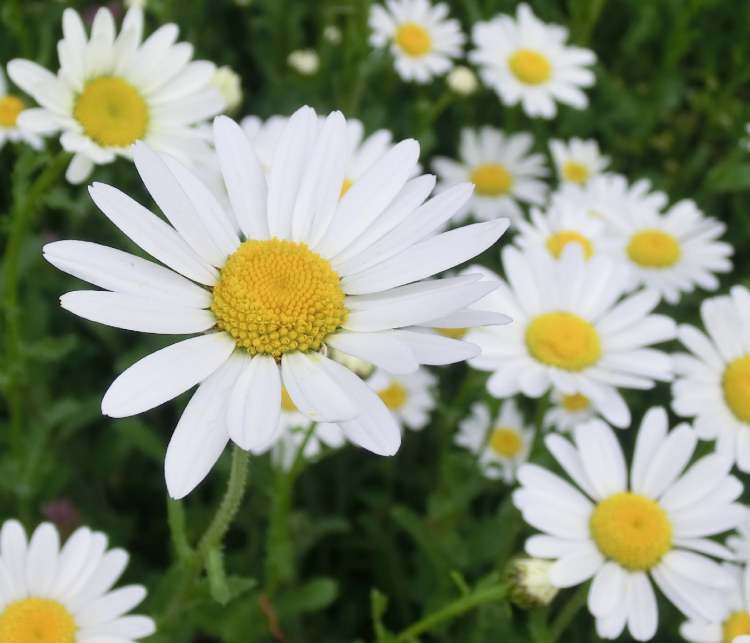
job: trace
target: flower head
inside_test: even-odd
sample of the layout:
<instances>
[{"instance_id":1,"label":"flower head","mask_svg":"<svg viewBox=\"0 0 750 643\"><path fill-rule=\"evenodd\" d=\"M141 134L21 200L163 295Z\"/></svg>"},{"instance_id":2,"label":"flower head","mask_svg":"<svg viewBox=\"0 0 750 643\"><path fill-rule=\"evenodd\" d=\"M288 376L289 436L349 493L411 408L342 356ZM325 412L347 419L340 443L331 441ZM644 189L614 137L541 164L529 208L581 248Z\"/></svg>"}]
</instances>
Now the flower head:
<instances>
[{"instance_id":1,"label":"flower head","mask_svg":"<svg viewBox=\"0 0 750 643\"><path fill-rule=\"evenodd\" d=\"M510 585L510 599L514 604L523 609L527 609L549 605L554 599L560 590L549 581L549 572L554 563L550 561L527 557L516 557L509 563L507 572Z\"/></svg>"},{"instance_id":2,"label":"flower head","mask_svg":"<svg viewBox=\"0 0 750 643\"><path fill-rule=\"evenodd\" d=\"M367 383L377 394L392 413L399 425L414 430L421 430L428 424L431 412L435 405L435 394L433 390L436 383L436 378L431 372L421 367L417 372L400 375L392 375L381 369L377 370L368 378Z\"/></svg>"},{"instance_id":3,"label":"flower head","mask_svg":"<svg viewBox=\"0 0 750 643\"><path fill-rule=\"evenodd\" d=\"M10 93L4 73L0 67L0 149L4 146L7 141L14 142L23 142L35 149L41 149L43 144L42 138L31 130L23 125L23 121L19 122L19 118L28 107L22 98Z\"/></svg>"},{"instance_id":4,"label":"flower head","mask_svg":"<svg viewBox=\"0 0 750 643\"><path fill-rule=\"evenodd\" d=\"M560 181L583 185L603 172L609 164L609 158L601 154L598 144L595 140L583 140L575 137L566 142L559 140L551 140L549 144L552 156L557 172Z\"/></svg>"}]
</instances>

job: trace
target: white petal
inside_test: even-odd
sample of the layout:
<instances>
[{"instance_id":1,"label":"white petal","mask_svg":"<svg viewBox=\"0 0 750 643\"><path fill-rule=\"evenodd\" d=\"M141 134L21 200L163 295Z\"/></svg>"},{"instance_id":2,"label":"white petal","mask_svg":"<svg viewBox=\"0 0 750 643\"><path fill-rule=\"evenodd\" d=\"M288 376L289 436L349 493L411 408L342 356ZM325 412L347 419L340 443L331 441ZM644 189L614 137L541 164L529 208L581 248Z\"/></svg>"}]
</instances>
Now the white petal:
<instances>
[{"instance_id":1,"label":"white petal","mask_svg":"<svg viewBox=\"0 0 750 643\"><path fill-rule=\"evenodd\" d=\"M146 590L142 586L130 585L118 589L84 606L80 612L76 614L76 622L79 627L85 629L109 621L126 613L142 602L146 595Z\"/></svg>"},{"instance_id":2,"label":"white petal","mask_svg":"<svg viewBox=\"0 0 750 643\"><path fill-rule=\"evenodd\" d=\"M57 571L60 542L59 535L56 528L50 523L42 523L35 530L30 540L26 562L26 568L27 586L30 593L38 595L43 595L51 589Z\"/></svg>"},{"instance_id":3,"label":"white petal","mask_svg":"<svg viewBox=\"0 0 750 643\"><path fill-rule=\"evenodd\" d=\"M658 619L657 603L653 588L645 573L638 572L630 575L629 581L630 587L628 594L629 604L628 628L635 641L647 641L653 638L657 631Z\"/></svg>"},{"instance_id":4,"label":"white petal","mask_svg":"<svg viewBox=\"0 0 750 643\"><path fill-rule=\"evenodd\" d=\"M393 331L394 336L406 344L414 355L420 364L431 365L441 365L450 364L474 358L481 352L480 348L476 345L468 342L438 335L434 333L404 329Z\"/></svg>"},{"instance_id":5,"label":"white petal","mask_svg":"<svg viewBox=\"0 0 750 643\"><path fill-rule=\"evenodd\" d=\"M592 615L598 618L607 616L621 604L625 598L626 580L626 572L616 563L608 561L599 569L594 578L588 594L588 606Z\"/></svg>"},{"instance_id":6,"label":"white petal","mask_svg":"<svg viewBox=\"0 0 750 643\"><path fill-rule=\"evenodd\" d=\"M697 439L694 431L687 425L682 425L675 428L667 437L653 456L646 471L638 491L652 498L658 498L678 477L689 461L695 449Z\"/></svg>"},{"instance_id":7,"label":"white petal","mask_svg":"<svg viewBox=\"0 0 750 643\"><path fill-rule=\"evenodd\" d=\"M8 520L4 522L0 531L0 554L14 580L14 583L21 593L25 593L27 588L26 573L26 565L28 545L26 534L21 524L16 520Z\"/></svg>"},{"instance_id":8,"label":"white petal","mask_svg":"<svg viewBox=\"0 0 750 643\"><path fill-rule=\"evenodd\" d=\"M124 572L129 560L128 553L121 549L113 549L105 553L95 571L81 588L75 597L69 598L71 608L74 612L82 608L90 602L102 596L111 589Z\"/></svg>"},{"instance_id":9,"label":"white petal","mask_svg":"<svg viewBox=\"0 0 750 643\"><path fill-rule=\"evenodd\" d=\"M92 533L90 529L83 527L76 530L67 540L61 551L59 559L59 565L54 583L50 592L51 597L60 597L65 595L66 591L73 581L79 577L88 559L89 550L92 542Z\"/></svg>"},{"instance_id":10,"label":"white petal","mask_svg":"<svg viewBox=\"0 0 750 643\"><path fill-rule=\"evenodd\" d=\"M561 558L550 568L549 577L551 583L558 587L570 587L581 583L592 577L604 562L604 558L595 546L590 543L582 544L581 548Z\"/></svg>"},{"instance_id":11,"label":"white petal","mask_svg":"<svg viewBox=\"0 0 750 643\"><path fill-rule=\"evenodd\" d=\"M415 372L419 367L419 363L407 344L398 338L395 334L386 332L370 333L350 332L342 331L330 336L326 341L327 344L343 352L366 361L394 374L405 374Z\"/></svg>"},{"instance_id":12,"label":"white petal","mask_svg":"<svg viewBox=\"0 0 750 643\"><path fill-rule=\"evenodd\" d=\"M66 171L66 180L73 185L81 185L90 175L94 166L93 160L84 154L78 153L73 156L69 165Z\"/></svg>"},{"instance_id":13,"label":"white petal","mask_svg":"<svg viewBox=\"0 0 750 643\"><path fill-rule=\"evenodd\" d=\"M612 429L601 420L595 419L577 427L575 434L575 441L587 476L599 497L606 497L613 494L625 491L627 482L626 466L622 451Z\"/></svg>"},{"instance_id":14,"label":"white petal","mask_svg":"<svg viewBox=\"0 0 750 643\"><path fill-rule=\"evenodd\" d=\"M655 407L648 410L644 416L637 437L631 469L631 486L634 492L642 492L644 479L654 456L666 437L668 428L668 418L665 410L660 407Z\"/></svg>"}]
</instances>

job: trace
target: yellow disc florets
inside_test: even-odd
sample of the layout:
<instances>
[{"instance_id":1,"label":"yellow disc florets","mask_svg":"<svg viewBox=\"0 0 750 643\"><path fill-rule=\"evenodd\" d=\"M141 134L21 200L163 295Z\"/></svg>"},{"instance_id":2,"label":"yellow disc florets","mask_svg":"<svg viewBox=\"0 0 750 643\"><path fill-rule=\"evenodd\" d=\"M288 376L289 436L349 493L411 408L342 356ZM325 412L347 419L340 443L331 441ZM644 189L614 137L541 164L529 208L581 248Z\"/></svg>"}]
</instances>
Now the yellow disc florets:
<instances>
[{"instance_id":1,"label":"yellow disc florets","mask_svg":"<svg viewBox=\"0 0 750 643\"><path fill-rule=\"evenodd\" d=\"M631 571L644 571L653 568L672 547L672 526L667 514L657 502L639 494L628 492L622 492L610 496L598 503L591 514L590 527L592 538L603 555Z\"/></svg>"},{"instance_id":2,"label":"yellow disc florets","mask_svg":"<svg viewBox=\"0 0 750 643\"><path fill-rule=\"evenodd\" d=\"M228 259L214 288L211 309L216 317L218 327L226 332L244 349L251 354L266 354L278 359L285 353L295 351L316 351L321 348L326 338L344 323L347 313L339 277L327 261L303 244L285 240L246 240Z\"/></svg>"},{"instance_id":3,"label":"yellow disc florets","mask_svg":"<svg viewBox=\"0 0 750 643\"><path fill-rule=\"evenodd\" d=\"M526 330L526 344L530 355L545 364L572 371L583 370L595 364L601 356L601 343L598 333L592 324L575 314L566 312L550 312L538 316L529 323Z\"/></svg>"},{"instance_id":4,"label":"yellow disc florets","mask_svg":"<svg viewBox=\"0 0 750 643\"><path fill-rule=\"evenodd\" d=\"M523 446L523 441L518 431L512 428L506 427L498 427L492 430L489 441L489 445L492 451L497 455L504 458L513 458L519 454Z\"/></svg>"},{"instance_id":5,"label":"yellow disc florets","mask_svg":"<svg viewBox=\"0 0 750 643\"><path fill-rule=\"evenodd\" d=\"M578 161L570 160L563 164L562 169L563 177L568 181L579 184L583 184L587 182L590 176L590 170L585 164Z\"/></svg>"},{"instance_id":6,"label":"yellow disc florets","mask_svg":"<svg viewBox=\"0 0 750 643\"><path fill-rule=\"evenodd\" d=\"M470 177L471 182L475 184L477 193L482 196L500 196L509 193L513 184L513 177L507 168L498 163L487 163L476 166L472 171Z\"/></svg>"},{"instance_id":7,"label":"yellow disc florets","mask_svg":"<svg viewBox=\"0 0 750 643\"><path fill-rule=\"evenodd\" d=\"M750 423L750 355L746 355L735 360L729 363L724 372L722 380L722 384L725 400L733 413L739 421Z\"/></svg>"},{"instance_id":8,"label":"yellow disc florets","mask_svg":"<svg viewBox=\"0 0 750 643\"><path fill-rule=\"evenodd\" d=\"M73 617L65 607L56 601L42 598L27 598L9 604L0 615L0 642L5 643L75 643L77 626Z\"/></svg>"},{"instance_id":9,"label":"yellow disc florets","mask_svg":"<svg viewBox=\"0 0 750 643\"><path fill-rule=\"evenodd\" d=\"M462 339L467 334L468 330L467 328L436 328L435 330L441 335L448 338L455 339Z\"/></svg>"},{"instance_id":10,"label":"yellow disc florets","mask_svg":"<svg viewBox=\"0 0 750 643\"><path fill-rule=\"evenodd\" d=\"M584 255L588 260L593 254L593 247L590 241L584 236L576 231L568 230L564 230L551 235L546 242L546 246L548 250L555 258L559 258L567 244L574 242L578 243L582 248Z\"/></svg>"},{"instance_id":11,"label":"yellow disc florets","mask_svg":"<svg viewBox=\"0 0 750 643\"><path fill-rule=\"evenodd\" d=\"M567 410L571 412L576 412L583 411L589 408L590 402L588 398L581 394L577 393L575 394L571 394L563 395L561 401L562 406Z\"/></svg>"},{"instance_id":12,"label":"yellow disc florets","mask_svg":"<svg viewBox=\"0 0 750 643\"><path fill-rule=\"evenodd\" d=\"M519 49L510 56L508 63L511 71L520 82L530 85L537 85L542 84L548 81L552 74L552 67L547 57L537 51L530 49Z\"/></svg>"},{"instance_id":13,"label":"yellow disc florets","mask_svg":"<svg viewBox=\"0 0 750 643\"><path fill-rule=\"evenodd\" d=\"M16 126L18 117L25 107L24 103L21 99L11 95L0 97L0 127L7 128L12 128Z\"/></svg>"},{"instance_id":14,"label":"yellow disc florets","mask_svg":"<svg viewBox=\"0 0 750 643\"><path fill-rule=\"evenodd\" d=\"M148 107L143 97L135 87L122 78L111 76L102 76L87 82L81 94L77 97L74 108L74 117L78 120L87 136L100 145L106 147L127 147L145 136L149 121Z\"/></svg>"},{"instance_id":15,"label":"yellow disc florets","mask_svg":"<svg viewBox=\"0 0 750 643\"><path fill-rule=\"evenodd\" d=\"M420 57L425 55L432 50L432 39L428 31L423 26L416 23L403 23L397 30L395 36L395 41L403 52L412 57Z\"/></svg>"},{"instance_id":16,"label":"yellow disc florets","mask_svg":"<svg viewBox=\"0 0 750 643\"><path fill-rule=\"evenodd\" d=\"M731 614L724 622L722 627L723 643L733 643L736 638L745 635L750 635L750 614L746 611L739 611Z\"/></svg>"},{"instance_id":17,"label":"yellow disc florets","mask_svg":"<svg viewBox=\"0 0 750 643\"><path fill-rule=\"evenodd\" d=\"M672 235L657 229L645 229L633 235L627 247L627 253L631 260L641 266L649 268L667 268L677 263L681 255L681 249L679 241Z\"/></svg>"},{"instance_id":18,"label":"yellow disc florets","mask_svg":"<svg viewBox=\"0 0 750 643\"><path fill-rule=\"evenodd\" d=\"M378 395L387 407L392 411L396 411L402 408L406 403L408 399L408 391L403 385L397 382L392 382L385 388L377 392Z\"/></svg>"}]
</instances>

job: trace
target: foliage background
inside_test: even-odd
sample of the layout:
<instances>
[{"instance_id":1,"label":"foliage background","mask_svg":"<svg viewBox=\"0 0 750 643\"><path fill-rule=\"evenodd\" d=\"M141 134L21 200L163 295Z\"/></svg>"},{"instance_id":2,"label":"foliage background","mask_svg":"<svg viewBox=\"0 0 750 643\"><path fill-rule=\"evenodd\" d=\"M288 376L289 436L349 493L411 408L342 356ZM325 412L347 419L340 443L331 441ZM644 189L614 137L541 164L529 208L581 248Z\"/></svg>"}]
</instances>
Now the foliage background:
<instances>
[{"instance_id":1,"label":"foliage background","mask_svg":"<svg viewBox=\"0 0 750 643\"><path fill-rule=\"evenodd\" d=\"M54 238L81 238L132 250L95 209L85 190L57 181L41 194L41 206L20 232L15 210L28 196L29 185L59 148L52 140L44 154L7 145L0 153L0 231L3 247L2 290L3 320L0 365L0 519L19 515L30 527L51 514L49 503L56 500L57 518L102 529L133 554L126 580L145 583L151 591L143 610L159 618L162 631L153 641L250 643L275 640L335 643L376 640L369 607L373 588L389 598L383 627L395 631L459 596L461 583L493 582L512 553L520 550L525 529L509 501L509 488L481 478L470 456L451 447L452 434L471 401L484 396L484 376L461 367L440 370L439 405L430 427L408 435L398 456L385 460L349 447L305 468L296 483L290 512L284 505L286 478L274 474L266 457L251 460L249 490L226 544L225 562L239 596L224 608L211 599L206 583L188 585L176 560L168 526L162 467L165 446L187 397L137 418L113 420L100 416L99 401L112 378L134 360L168 341L83 322L59 309L57 297L78 285L42 261L40 247ZM369 131L386 126L399 138L419 138L426 168L431 154L455 155L460 127L487 124L534 133L538 151L545 151L549 138L594 137L613 160L612 169L633 179L648 177L673 200L689 198L728 224L737 270L724 284L748 283L750 157L744 141L750 71L750 1L725 0L531 0L532 9L544 20L569 25L573 42L593 48L599 58L590 109L579 113L563 107L553 122L530 120L517 109L504 108L488 89L466 99L450 94L441 78L425 88L402 83L386 55L372 52L367 43L368 0L254 0L245 8L226 0L151 0L148 4L149 27L173 20L181 27L182 38L195 44L197 57L232 66L242 77L245 99L241 114L287 114L305 102L324 112L337 107L363 120ZM54 69L63 8L70 5L92 17L95 4L45 0L0 0L0 62L24 56ZM541 623L579 605L581 593L563 592L549 610L522 612L497 601L426 635L423 641L551 641ZM229 467L229 454L185 504L190 539L198 538L221 495ZM515 0L451 0L448 4L467 32L474 21L514 10ZM148 203L133 166L120 162L96 170L95 179L116 185ZM304 78L286 66L288 52L309 46L320 51L321 67L317 75ZM559 640L596 641L591 620L582 610ZM629 397L636 419L647 406L668 403L668 388L662 385L654 391ZM678 614L665 603L658 641L677 641ZM669 310L680 320L696 320L700 294ZM322 39L323 28L332 23L344 32L341 45ZM499 270L497 249L490 250L481 261ZM541 409L526 403L529 420L541 417Z\"/></svg>"}]
</instances>

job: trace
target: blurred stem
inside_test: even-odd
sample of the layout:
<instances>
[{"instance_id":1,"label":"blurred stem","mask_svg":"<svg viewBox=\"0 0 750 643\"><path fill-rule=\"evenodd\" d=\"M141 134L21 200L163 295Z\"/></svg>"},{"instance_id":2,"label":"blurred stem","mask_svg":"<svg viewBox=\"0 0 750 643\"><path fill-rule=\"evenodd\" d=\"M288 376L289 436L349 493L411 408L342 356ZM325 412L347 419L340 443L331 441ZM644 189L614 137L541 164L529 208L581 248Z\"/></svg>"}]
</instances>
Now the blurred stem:
<instances>
[{"instance_id":1,"label":"blurred stem","mask_svg":"<svg viewBox=\"0 0 750 643\"><path fill-rule=\"evenodd\" d=\"M577 590L568 600L558 613L550 625L548 630L549 634L545 643L556 643L560 638L564 631L568 628L579 611L586 603L588 592L588 583L583 583Z\"/></svg>"},{"instance_id":2,"label":"blurred stem","mask_svg":"<svg viewBox=\"0 0 750 643\"><path fill-rule=\"evenodd\" d=\"M167 502L168 523L175 553L178 560L186 560L193 552L187 537L184 507L181 501L174 500L168 497Z\"/></svg>"}]
</instances>

